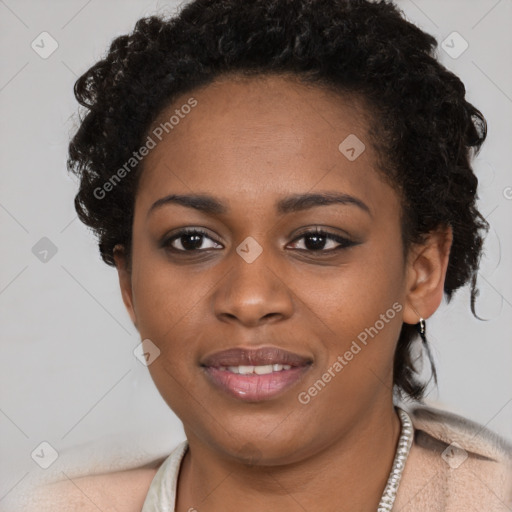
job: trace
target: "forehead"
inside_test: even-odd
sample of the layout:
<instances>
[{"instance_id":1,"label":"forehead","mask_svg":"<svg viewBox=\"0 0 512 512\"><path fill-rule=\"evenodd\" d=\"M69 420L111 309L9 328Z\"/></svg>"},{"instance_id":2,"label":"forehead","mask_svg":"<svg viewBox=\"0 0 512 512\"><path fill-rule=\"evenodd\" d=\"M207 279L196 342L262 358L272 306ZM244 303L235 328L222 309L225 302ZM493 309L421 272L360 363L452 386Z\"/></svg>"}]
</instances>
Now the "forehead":
<instances>
[{"instance_id":1,"label":"forehead","mask_svg":"<svg viewBox=\"0 0 512 512\"><path fill-rule=\"evenodd\" d=\"M142 203L179 189L184 192L208 192L233 201L249 201L266 196L273 198L295 192L300 193L318 186L323 189L335 187L346 192L377 192L383 183L376 169L377 159L368 136L369 114L356 94L341 94L320 86L306 85L288 76L273 75L250 77L223 77L208 85L181 96L162 111L148 133L156 142L155 146L144 159L142 176L139 184L137 202ZM195 104L193 108L183 106Z\"/></svg>"}]
</instances>

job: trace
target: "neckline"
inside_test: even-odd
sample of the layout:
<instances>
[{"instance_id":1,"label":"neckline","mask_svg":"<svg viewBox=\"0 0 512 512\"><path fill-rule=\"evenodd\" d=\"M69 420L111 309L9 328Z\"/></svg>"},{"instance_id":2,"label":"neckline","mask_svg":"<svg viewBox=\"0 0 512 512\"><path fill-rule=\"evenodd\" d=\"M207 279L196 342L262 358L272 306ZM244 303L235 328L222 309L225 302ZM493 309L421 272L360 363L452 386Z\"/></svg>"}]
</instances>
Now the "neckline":
<instances>
[{"instance_id":1,"label":"neckline","mask_svg":"<svg viewBox=\"0 0 512 512\"><path fill-rule=\"evenodd\" d=\"M185 440L178 444L159 468L154 476L144 502L141 512L175 512L177 485L184 457L189 448L188 441ZM400 407L395 406L401 422L401 431L391 470L376 512L386 512L391 511L396 497L403 472L414 438L414 427L411 419L407 412Z\"/></svg>"}]
</instances>

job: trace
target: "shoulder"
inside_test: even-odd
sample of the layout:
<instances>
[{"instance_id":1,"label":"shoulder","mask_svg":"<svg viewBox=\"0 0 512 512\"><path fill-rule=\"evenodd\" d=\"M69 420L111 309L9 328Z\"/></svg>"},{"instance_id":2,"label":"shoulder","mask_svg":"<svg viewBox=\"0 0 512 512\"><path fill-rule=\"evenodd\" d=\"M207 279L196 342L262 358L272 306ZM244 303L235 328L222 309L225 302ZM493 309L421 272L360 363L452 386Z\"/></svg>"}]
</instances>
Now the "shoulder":
<instances>
[{"instance_id":1,"label":"shoulder","mask_svg":"<svg viewBox=\"0 0 512 512\"><path fill-rule=\"evenodd\" d=\"M482 425L450 412L423 405L417 405L408 409L415 431L411 461L408 468L409 480L416 483L425 480L424 490L428 488L425 501L437 500L444 510L458 510L464 504L470 505L493 506L492 510L508 510L512 503L512 445L499 435Z\"/></svg>"},{"instance_id":2,"label":"shoulder","mask_svg":"<svg viewBox=\"0 0 512 512\"><path fill-rule=\"evenodd\" d=\"M417 405L408 410L415 428L448 445L452 444L470 453L486 457L501 463L512 463L512 444L485 426L451 412L423 405Z\"/></svg>"},{"instance_id":3,"label":"shoulder","mask_svg":"<svg viewBox=\"0 0 512 512\"><path fill-rule=\"evenodd\" d=\"M109 510L123 512L140 512L151 483L159 467L166 458L160 458L142 467L122 471L84 476L73 478L66 477L60 480L42 484L35 487L30 494L29 502L22 508L27 512L61 512L72 510L79 512L98 512L98 510Z\"/></svg>"},{"instance_id":4,"label":"shoulder","mask_svg":"<svg viewBox=\"0 0 512 512\"><path fill-rule=\"evenodd\" d=\"M85 465L76 461L83 461L83 449L78 450L81 457L70 457L44 476L34 476L21 483L16 492L2 502L2 512L69 512L70 510L78 512L96 512L100 511L119 512L141 512L144 503L148 496L153 482L159 483L163 475L177 476L180 462L188 446L187 440L176 445L168 454L155 458L131 455L130 459L136 466L126 468L126 459L111 457L105 457L101 460L92 456L87 457L89 464ZM86 467L95 469L87 474L83 474Z\"/></svg>"}]
</instances>

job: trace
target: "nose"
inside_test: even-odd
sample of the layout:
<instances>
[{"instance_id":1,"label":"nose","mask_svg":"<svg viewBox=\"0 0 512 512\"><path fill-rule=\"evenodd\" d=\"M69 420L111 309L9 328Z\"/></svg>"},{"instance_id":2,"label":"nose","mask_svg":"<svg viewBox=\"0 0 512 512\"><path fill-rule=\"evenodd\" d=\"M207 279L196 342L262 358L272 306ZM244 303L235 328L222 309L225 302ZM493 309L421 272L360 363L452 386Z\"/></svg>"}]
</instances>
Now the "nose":
<instances>
[{"instance_id":1,"label":"nose","mask_svg":"<svg viewBox=\"0 0 512 512\"><path fill-rule=\"evenodd\" d=\"M293 313L294 305L292 292L286 282L286 278L283 272L270 263L270 259L265 256L265 249L256 260L250 263L246 261L235 252L231 255L230 270L220 282L218 288L213 295L213 305L215 314L220 321L238 323L248 327L253 327L267 323L279 322L290 317Z\"/></svg>"}]
</instances>

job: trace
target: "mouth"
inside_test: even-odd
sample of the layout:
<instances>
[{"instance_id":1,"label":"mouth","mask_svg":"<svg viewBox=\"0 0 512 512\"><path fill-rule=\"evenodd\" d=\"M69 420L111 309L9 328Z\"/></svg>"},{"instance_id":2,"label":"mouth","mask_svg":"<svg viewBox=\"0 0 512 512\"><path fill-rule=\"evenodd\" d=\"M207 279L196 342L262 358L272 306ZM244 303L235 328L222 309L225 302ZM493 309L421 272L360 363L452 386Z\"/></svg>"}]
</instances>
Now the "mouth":
<instances>
[{"instance_id":1,"label":"mouth","mask_svg":"<svg viewBox=\"0 0 512 512\"><path fill-rule=\"evenodd\" d=\"M257 349L251 349L236 348L212 354L202 361L201 365L210 383L215 387L232 397L245 401L255 402L268 400L281 394L301 380L303 376L311 367L312 359L273 347L265 347Z\"/></svg>"}]
</instances>

